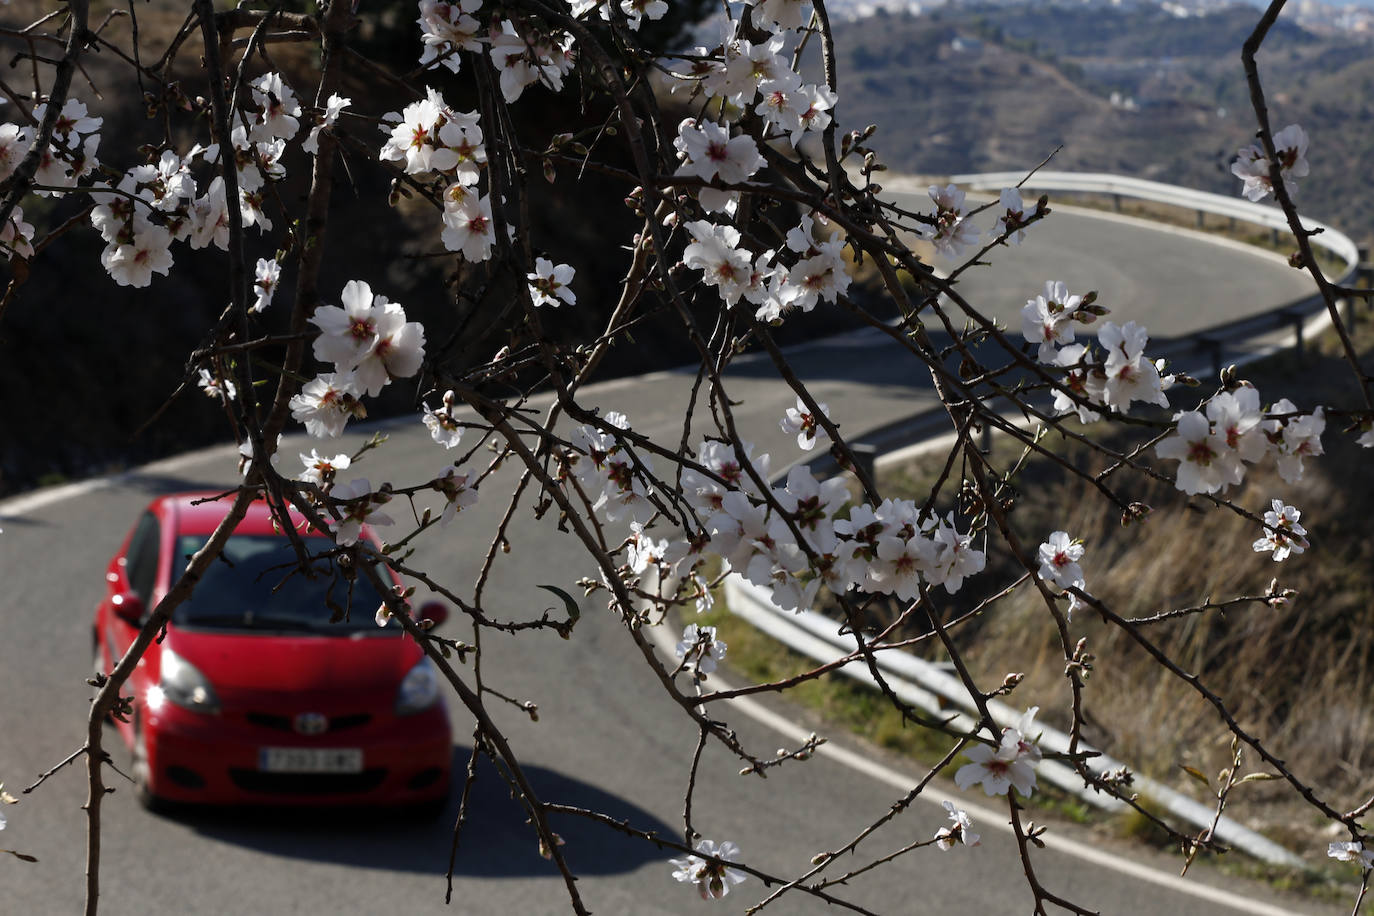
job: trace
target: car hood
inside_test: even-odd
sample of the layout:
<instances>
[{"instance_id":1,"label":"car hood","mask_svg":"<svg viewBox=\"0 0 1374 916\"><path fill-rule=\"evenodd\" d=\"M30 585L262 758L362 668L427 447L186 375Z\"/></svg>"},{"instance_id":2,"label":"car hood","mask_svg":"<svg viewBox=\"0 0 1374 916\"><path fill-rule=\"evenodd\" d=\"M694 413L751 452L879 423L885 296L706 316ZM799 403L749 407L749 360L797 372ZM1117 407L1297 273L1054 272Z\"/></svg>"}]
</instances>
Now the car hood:
<instances>
[{"instance_id":1,"label":"car hood","mask_svg":"<svg viewBox=\"0 0 1374 916\"><path fill-rule=\"evenodd\" d=\"M288 691L394 689L423 653L411 639L385 636L300 636L178 631L169 635L166 645L199 670L217 690L230 689Z\"/></svg>"}]
</instances>

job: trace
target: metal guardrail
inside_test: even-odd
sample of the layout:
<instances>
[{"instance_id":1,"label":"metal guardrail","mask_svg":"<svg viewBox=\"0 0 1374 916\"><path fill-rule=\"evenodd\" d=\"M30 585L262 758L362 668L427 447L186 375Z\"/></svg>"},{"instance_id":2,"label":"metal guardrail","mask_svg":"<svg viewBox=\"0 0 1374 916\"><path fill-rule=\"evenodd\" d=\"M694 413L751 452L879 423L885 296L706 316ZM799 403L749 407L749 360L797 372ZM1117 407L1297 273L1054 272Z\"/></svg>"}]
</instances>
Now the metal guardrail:
<instances>
[{"instance_id":1,"label":"metal guardrail","mask_svg":"<svg viewBox=\"0 0 1374 916\"><path fill-rule=\"evenodd\" d=\"M1104 174L1039 172L1022 186L1036 189L1130 196L1247 221L1272 229L1288 231L1286 219L1278 208L1158 183ZM823 664L844 656L855 648L839 634L836 622L813 611L784 612L772 605L768 592L732 574L724 584L730 610L790 648ZM950 716L950 704L974 711L976 707L965 686L938 666L905 652L878 652L878 663L898 697L935 715ZM1219 374L1224 344L1251 340L1292 324L1296 345L1301 348L1305 321L1325 304L1319 293L1256 315L1210 328L1195 336L1162 342L1169 348L1209 354ZM926 411L868 433L853 448L858 459L870 464L878 453L921 440L944 428L944 410ZM1305 863L1295 854L1224 815L1217 821L1212 835L1268 863L1299 867ZM1159 783L1137 775L1134 787L1176 816L1203 827L1211 826L1216 813L1211 808ZM1359 274L1369 276L1365 254L1348 236L1324 224L1304 218L1304 225L1324 230L1310 240L1337 255L1346 267L1336 282L1344 286ZM1063 763L1044 761L1037 769L1046 779L1107 810L1119 810L1119 800L1086 788L1077 773ZM951 176L951 182L976 190L999 190L1022 181L1023 172ZM1068 750L1068 736L1045 726L1040 741L1048 749L1062 753ZM848 676L876 687L865 663L854 662L839 669ZM1020 712L995 701L990 704L1001 725L1013 725ZM1119 767L1122 763L1100 755L1092 760L1098 773ZM890 175L886 187L906 190L916 182ZM955 722L971 729L977 722L957 712ZM825 462L818 461L812 471L819 473Z\"/></svg>"},{"instance_id":2,"label":"metal guardrail","mask_svg":"<svg viewBox=\"0 0 1374 916\"><path fill-rule=\"evenodd\" d=\"M979 173L950 176L947 181L972 190L995 191L1025 182L1020 186L1039 190L1112 195L1117 200L1124 198L1147 200L1248 222L1285 233L1290 232L1285 213L1278 207L1210 192L1201 191L1140 179L1101 173L1038 171L1027 180L1024 172ZM1328 224L1303 217L1304 226L1321 232L1311 237L1311 242L1330 251L1345 262L1348 269L1353 270L1362 257L1355 242Z\"/></svg>"}]
</instances>

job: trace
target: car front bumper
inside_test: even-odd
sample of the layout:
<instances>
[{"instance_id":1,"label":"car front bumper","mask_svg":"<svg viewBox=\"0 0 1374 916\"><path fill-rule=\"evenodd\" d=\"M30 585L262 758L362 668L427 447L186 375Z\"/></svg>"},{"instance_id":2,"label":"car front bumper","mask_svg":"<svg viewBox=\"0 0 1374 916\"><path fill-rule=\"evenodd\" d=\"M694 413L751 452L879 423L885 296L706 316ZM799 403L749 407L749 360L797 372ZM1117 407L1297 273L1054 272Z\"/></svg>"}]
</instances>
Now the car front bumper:
<instances>
[{"instance_id":1,"label":"car front bumper","mask_svg":"<svg viewBox=\"0 0 1374 916\"><path fill-rule=\"evenodd\" d=\"M251 716L230 710L210 716L167 704L157 711L146 710L142 727L150 773L149 790L159 798L176 802L211 804L322 805L354 804L403 805L436 801L447 796L453 753L450 725L444 705L440 703L411 716L373 714L361 723L354 721L316 735L301 735L273 720L292 721L286 717ZM305 749L311 754L275 754L273 758L298 757L290 771L271 770L265 749Z\"/></svg>"}]
</instances>

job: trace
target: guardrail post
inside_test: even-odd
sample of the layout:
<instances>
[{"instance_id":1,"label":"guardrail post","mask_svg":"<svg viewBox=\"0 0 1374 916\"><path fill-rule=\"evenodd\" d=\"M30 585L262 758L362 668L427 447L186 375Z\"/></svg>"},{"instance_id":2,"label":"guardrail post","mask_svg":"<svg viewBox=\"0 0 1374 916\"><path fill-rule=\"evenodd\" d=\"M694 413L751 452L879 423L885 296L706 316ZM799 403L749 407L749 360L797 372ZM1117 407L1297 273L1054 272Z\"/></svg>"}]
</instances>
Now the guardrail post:
<instances>
[{"instance_id":1,"label":"guardrail post","mask_svg":"<svg viewBox=\"0 0 1374 916\"><path fill-rule=\"evenodd\" d=\"M1222 342L1219 338L1208 336L1198 336L1196 340L1197 348L1210 356L1212 367L1212 377L1220 377L1222 369Z\"/></svg>"},{"instance_id":2,"label":"guardrail post","mask_svg":"<svg viewBox=\"0 0 1374 916\"><path fill-rule=\"evenodd\" d=\"M1204 228L1205 218L1205 211L1198 209L1196 212L1196 228L1200 230Z\"/></svg>"},{"instance_id":3,"label":"guardrail post","mask_svg":"<svg viewBox=\"0 0 1374 916\"><path fill-rule=\"evenodd\" d=\"M1374 285L1374 267L1370 260L1370 246L1360 244L1357 248L1357 263L1353 281L1355 287L1367 289ZM1360 297L1352 296L1346 298L1346 324L1348 328L1354 328L1357 319Z\"/></svg>"},{"instance_id":4,"label":"guardrail post","mask_svg":"<svg viewBox=\"0 0 1374 916\"><path fill-rule=\"evenodd\" d=\"M870 443L855 442L849 444L856 463L868 481L876 481L876 446Z\"/></svg>"},{"instance_id":5,"label":"guardrail post","mask_svg":"<svg viewBox=\"0 0 1374 916\"><path fill-rule=\"evenodd\" d=\"M1120 213L1122 209L1122 198L1119 193L1115 193L1112 195L1113 203L1113 212Z\"/></svg>"},{"instance_id":6,"label":"guardrail post","mask_svg":"<svg viewBox=\"0 0 1374 916\"><path fill-rule=\"evenodd\" d=\"M1295 339L1294 346L1296 357L1301 360L1304 354L1303 315L1295 310L1284 309L1278 313L1280 324L1288 322L1293 325Z\"/></svg>"}]
</instances>

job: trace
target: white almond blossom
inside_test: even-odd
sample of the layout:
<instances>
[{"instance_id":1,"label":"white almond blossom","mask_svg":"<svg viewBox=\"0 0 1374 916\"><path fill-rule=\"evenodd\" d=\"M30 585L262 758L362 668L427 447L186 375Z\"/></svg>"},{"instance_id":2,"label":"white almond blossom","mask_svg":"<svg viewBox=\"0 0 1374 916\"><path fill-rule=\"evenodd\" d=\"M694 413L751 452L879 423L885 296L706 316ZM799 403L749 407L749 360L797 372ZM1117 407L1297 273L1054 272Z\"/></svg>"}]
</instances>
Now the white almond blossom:
<instances>
[{"instance_id":1,"label":"white almond blossom","mask_svg":"<svg viewBox=\"0 0 1374 916\"><path fill-rule=\"evenodd\" d=\"M357 380L369 396L376 396L392 379L409 377L418 373L423 362L426 340L422 323L407 321L405 311L399 303L391 302L379 295L376 300L380 311L376 320L376 337L370 348L356 365Z\"/></svg>"},{"instance_id":2,"label":"white almond blossom","mask_svg":"<svg viewBox=\"0 0 1374 916\"><path fill-rule=\"evenodd\" d=\"M999 216L993 230L994 235L1000 237L1004 236L1007 243L1018 246L1024 239L1026 228L1035 211L1028 212L1019 190L1015 188L1004 188L1000 193L998 210Z\"/></svg>"},{"instance_id":3,"label":"white almond blossom","mask_svg":"<svg viewBox=\"0 0 1374 916\"><path fill-rule=\"evenodd\" d=\"M1076 317L1083 300L1081 296L1069 294L1065 284L1057 281L1047 281L1041 294L1027 301L1021 312L1023 335L1027 342L1037 344L1039 348L1037 357L1041 363L1054 364L1058 355L1058 348L1074 342Z\"/></svg>"},{"instance_id":4,"label":"white almond blossom","mask_svg":"<svg viewBox=\"0 0 1374 916\"><path fill-rule=\"evenodd\" d=\"M329 305L319 306L308 320L319 328L321 333L313 342L313 353L316 359L326 362L334 362L341 372L352 371L372 347L377 339L380 310L369 284L360 280L352 280L345 285L341 294L342 307Z\"/></svg>"},{"instance_id":5,"label":"white almond blossom","mask_svg":"<svg viewBox=\"0 0 1374 916\"><path fill-rule=\"evenodd\" d=\"M933 215L933 225L923 223L917 224L917 235L931 243L942 256L953 259L958 257L964 249L977 244L981 232L966 215L965 192L950 183L942 188L937 185L930 186L928 192L936 206L936 211Z\"/></svg>"},{"instance_id":6,"label":"white almond blossom","mask_svg":"<svg viewBox=\"0 0 1374 916\"><path fill-rule=\"evenodd\" d=\"M1273 135L1273 144L1277 154L1280 172L1286 190L1291 197L1297 190L1296 179L1304 177L1309 173L1309 165L1305 157L1309 141L1307 134L1298 124L1291 124ZM1248 200L1259 201L1273 193L1270 164L1262 146L1257 143L1240 149L1231 168L1233 174L1244 181L1242 193Z\"/></svg>"},{"instance_id":7,"label":"white almond blossom","mask_svg":"<svg viewBox=\"0 0 1374 916\"><path fill-rule=\"evenodd\" d=\"M1149 339L1145 328L1132 321L1120 326L1108 320L1098 331L1098 340L1107 355L1101 370L1105 375L1100 396L1104 404L1124 413L1134 401L1142 401L1168 407L1168 397L1164 392L1164 380L1157 365L1143 354Z\"/></svg>"},{"instance_id":8,"label":"white almond blossom","mask_svg":"<svg viewBox=\"0 0 1374 916\"><path fill-rule=\"evenodd\" d=\"M1267 419L1261 425L1268 440L1270 449L1276 453L1278 471L1284 481L1291 484L1301 481L1304 469L1303 458L1324 455L1324 450L1320 438L1325 428L1324 408L1318 407L1310 414L1294 417ZM1271 406L1270 414L1286 415L1299 412L1297 406L1285 397Z\"/></svg>"},{"instance_id":9,"label":"white almond blossom","mask_svg":"<svg viewBox=\"0 0 1374 916\"><path fill-rule=\"evenodd\" d=\"M1305 537L1307 531L1299 522L1301 515L1300 511L1294 507L1286 505L1280 499L1272 499L1271 509L1265 513L1263 521L1265 526L1264 536L1253 543L1253 551L1262 553L1270 551L1273 561L1283 561L1291 554L1302 554L1309 545Z\"/></svg>"},{"instance_id":10,"label":"white almond blossom","mask_svg":"<svg viewBox=\"0 0 1374 916\"><path fill-rule=\"evenodd\" d=\"M420 17L416 22L421 28L421 37L424 48L419 60L420 66L427 67L436 62L456 74L460 68L460 49L479 54L483 46L478 36L482 26L473 15L481 8L481 0L419 0Z\"/></svg>"},{"instance_id":11,"label":"white almond blossom","mask_svg":"<svg viewBox=\"0 0 1374 916\"><path fill-rule=\"evenodd\" d=\"M348 546L356 543L361 535L362 526L388 526L394 523L393 518L378 510L392 497L386 484L375 493L366 478L357 478L345 484L336 484L331 491L331 502L337 509L340 518L328 520L338 544Z\"/></svg>"},{"instance_id":12,"label":"white almond blossom","mask_svg":"<svg viewBox=\"0 0 1374 916\"><path fill-rule=\"evenodd\" d=\"M312 129L306 140L302 144L302 149L306 152L313 154L318 154L318 143L321 133L333 126L344 109L352 104L352 100L334 93L327 99L325 109L320 113L319 120Z\"/></svg>"},{"instance_id":13,"label":"white almond blossom","mask_svg":"<svg viewBox=\"0 0 1374 916\"><path fill-rule=\"evenodd\" d=\"M1267 443L1261 424L1263 418L1258 391L1248 384L1231 391L1224 391L1214 396L1208 403L1206 413L1214 429L1239 461L1254 463L1263 458L1267 450ZM1232 482L1238 484L1240 480L1238 475Z\"/></svg>"},{"instance_id":14,"label":"white almond blossom","mask_svg":"<svg viewBox=\"0 0 1374 916\"><path fill-rule=\"evenodd\" d=\"M620 0L620 9L626 17L626 23L630 29L637 31L643 19L656 20L661 19L668 11L669 7L665 0Z\"/></svg>"},{"instance_id":15,"label":"white almond blossom","mask_svg":"<svg viewBox=\"0 0 1374 916\"><path fill-rule=\"evenodd\" d=\"M651 567L656 567L667 560L670 550L669 540L665 539L654 539L640 522L631 522L631 536L627 544L627 562L632 572L640 576Z\"/></svg>"},{"instance_id":16,"label":"white almond blossom","mask_svg":"<svg viewBox=\"0 0 1374 916\"><path fill-rule=\"evenodd\" d=\"M1041 564L1038 573L1039 577L1064 589L1074 586L1082 588L1084 584L1084 577L1079 561L1083 557L1085 550L1082 542L1071 538L1066 531L1054 531L1045 542L1041 544L1038 550L1038 558Z\"/></svg>"},{"instance_id":17,"label":"white almond blossom","mask_svg":"<svg viewBox=\"0 0 1374 916\"><path fill-rule=\"evenodd\" d=\"M1214 432L1206 417L1199 411L1182 412L1175 417L1176 427L1175 433L1157 444L1155 450L1158 457L1180 461L1176 476L1176 486L1187 494L1214 493L1228 485L1230 479L1224 458L1227 448L1225 440Z\"/></svg>"},{"instance_id":18,"label":"white almond blossom","mask_svg":"<svg viewBox=\"0 0 1374 916\"><path fill-rule=\"evenodd\" d=\"M552 58L553 49L528 41L518 33L514 24L509 21L503 21L499 32L492 33L489 38L490 45L489 56L499 72L499 85L506 103L516 102L526 86L542 81L556 91L562 87L562 69L560 64ZM560 57L565 49L559 47Z\"/></svg>"},{"instance_id":19,"label":"white almond blossom","mask_svg":"<svg viewBox=\"0 0 1374 916\"><path fill-rule=\"evenodd\" d=\"M193 249L203 249L212 243L220 249L228 252L229 240L229 223L228 208L222 177L217 175L213 180L202 197L196 199L192 205L190 213L190 244Z\"/></svg>"},{"instance_id":20,"label":"white almond blossom","mask_svg":"<svg viewBox=\"0 0 1374 916\"><path fill-rule=\"evenodd\" d=\"M814 448L818 438L829 438L818 417L810 413L810 409L799 396L796 408L789 408L780 422L781 429L786 433L796 436L798 447L808 451ZM829 420L828 405L818 402L819 414Z\"/></svg>"},{"instance_id":21,"label":"white almond blossom","mask_svg":"<svg viewBox=\"0 0 1374 916\"><path fill-rule=\"evenodd\" d=\"M408 174L421 174L430 170L430 158L433 154L434 133L443 111L433 97L410 103L399 115L388 116L395 119L388 138L379 151L381 159L404 162L404 171Z\"/></svg>"},{"instance_id":22,"label":"white almond blossom","mask_svg":"<svg viewBox=\"0 0 1374 916\"><path fill-rule=\"evenodd\" d=\"M488 160L477 113L459 113L446 107L443 120L434 139L434 148L429 160L431 170L454 177L460 184L472 186L478 183L482 169Z\"/></svg>"},{"instance_id":23,"label":"white almond blossom","mask_svg":"<svg viewBox=\"0 0 1374 916\"><path fill-rule=\"evenodd\" d=\"M740 184L754 175L765 163L754 140L746 134L740 134L732 138L728 129L712 122L687 118L679 124L678 147L687 159L679 168L677 174L695 176L707 181L719 180L727 184Z\"/></svg>"},{"instance_id":24,"label":"white almond blossom","mask_svg":"<svg viewBox=\"0 0 1374 916\"><path fill-rule=\"evenodd\" d=\"M716 627L687 624L675 649L678 660L694 667L702 676L716 671L719 662L724 660L728 648L726 643L716 638Z\"/></svg>"},{"instance_id":25,"label":"white almond blossom","mask_svg":"<svg viewBox=\"0 0 1374 916\"><path fill-rule=\"evenodd\" d=\"M747 878L744 874L729 867L728 863L737 861L740 851L735 843L728 841L717 844L708 839L701 839L694 846L696 853L680 859L669 860L675 868L673 876L679 883L695 884L702 899L720 899L726 896L732 886L742 883Z\"/></svg>"},{"instance_id":26,"label":"white almond blossom","mask_svg":"<svg viewBox=\"0 0 1374 916\"><path fill-rule=\"evenodd\" d=\"M456 416L456 398L453 390L447 390L442 399L442 406L431 410L426 404L422 418L434 441L449 450L460 444L464 428Z\"/></svg>"},{"instance_id":27,"label":"white almond blossom","mask_svg":"<svg viewBox=\"0 0 1374 916\"><path fill-rule=\"evenodd\" d=\"M1005 795L1013 788L1025 799L1033 793L1036 782L1035 766L1040 762L1042 755L1034 739L1029 734L1038 707L1032 707L1021 717L1016 726L1005 728L996 748L980 743L965 752L971 762L961 767L955 774L955 783L962 790L981 784L986 796Z\"/></svg>"},{"instance_id":28,"label":"white almond blossom","mask_svg":"<svg viewBox=\"0 0 1374 916\"><path fill-rule=\"evenodd\" d=\"M117 285L143 288L151 285L153 273L166 276L173 263L173 258L170 252L171 236L164 227L147 224L127 236L127 240L107 247L101 257L101 262ZM117 238L126 238L122 232Z\"/></svg>"},{"instance_id":29,"label":"white almond blossom","mask_svg":"<svg viewBox=\"0 0 1374 916\"><path fill-rule=\"evenodd\" d=\"M1374 850L1366 849L1361 841L1339 841L1330 843L1328 847L1328 856L1343 862L1357 863L1363 869L1367 871L1374 867Z\"/></svg>"},{"instance_id":30,"label":"white almond blossom","mask_svg":"<svg viewBox=\"0 0 1374 916\"><path fill-rule=\"evenodd\" d=\"M1102 387L1101 381L1087 363L1088 351L1083 344L1071 344L1060 350L1056 358L1056 365L1067 368L1062 385L1079 398L1090 403L1101 403ZM1063 391L1056 389L1053 393L1053 408L1058 415L1075 413L1080 423L1086 424L1099 420L1100 414L1071 397Z\"/></svg>"},{"instance_id":31,"label":"white almond blossom","mask_svg":"<svg viewBox=\"0 0 1374 916\"><path fill-rule=\"evenodd\" d=\"M366 411L359 399L362 393L355 372L322 374L305 384L300 393L290 398L289 405L293 418L305 425L308 434L317 438L338 438L350 418L366 418Z\"/></svg>"},{"instance_id":32,"label":"white almond blossom","mask_svg":"<svg viewBox=\"0 0 1374 916\"><path fill-rule=\"evenodd\" d=\"M489 197L478 197L466 192L460 196L463 202L451 209L446 202L443 218L445 228L442 232L441 239L446 249L461 253L466 260L474 262L486 261L490 256L495 240L495 228L492 216L492 205ZM464 186L459 183L450 187L449 192ZM461 195L451 194L455 199Z\"/></svg>"},{"instance_id":33,"label":"white almond blossom","mask_svg":"<svg viewBox=\"0 0 1374 916\"><path fill-rule=\"evenodd\" d=\"M890 593L903 600L911 601L918 597L922 575L929 572L935 565L938 549L932 540L919 533L905 538L892 535L879 537L876 542L876 556L868 570L868 581L876 585L876 591Z\"/></svg>"},{"instance_id":34,"label":"white almond blossom","mask_svg":"<svg viewBox=\"0 0 1374 916\"><path fill-rule=\"evenodd\" d=\"M304 466L303 472L296 479L327 490L333 482L337 473L348 468L351 463L350 457L344 453L336 454L332 457L319 455L313 448L310 455L300 454L299 456Z\"/></svg>"},{"instance_id":35,"label":"white almond blossom","mask_svg":"<svg viewBox=\"0 0 1374 916\"><path fill-rule=\"evenodd\" d=\"M753 20L756 25L776 31L797 29L806 25L811 17L811 3L807 0L758 0L753 7Z\"/></svg>"},{"instance_id":36,"label":"white almond blossom","mask_svg":"<svg viewBox=\"0 0 1374 916\"><path fill-rule=\"evenodd\" d=\"M477 503L480 498L475 484L476 472L468 468L460 469L449 465L430 485L445 498L444 510L440 521L441 527L447 527L461 510Z\"/></svg>"},{"instance_id":37,"label":"white almond blossom","mask_svg":"<svg viewBox=\"0 0 1374 916\"><path fill-rule=\"evenodd\" d=\"M748 105L757 95L762 84L769 81L788 80L800 83L800 77L792 68L784 52L786 40L783 35L775 35L766 42L758 45L742 39L732 43L727 52L724 92L712 95L726 94L739 108Z\"/></svg>"},{"instance_id":38,"label":"white almond blossom","mask_svg":"<svg viewBox=\"0 0 1374 916\"><path fill-rule=\"evenodd\" d=\"M970 847L980 846L980 835L971 831L971 820L966 812L958 808L951 801L945 800L941 803L952 822L950 826L941 827L934 836L937 847L943 851L948 851L960 842Z\"/></svg>"},{"instance_id":39,"label":"white almond blossom","mask_svg":"<svg viewBox=\"0 0 1374 916\"><path fill-rule=\"evenodd\" d=\"M0 182L12 175L29 150L31 143L23 128L13 123L0 124Z\"/></svg>"},{"instance_id":40,"label":"white almond blossom","mask_svg":"<svg viewBox=\"0 0 1374 916\"><path fill-rule=\"evenodd\" d=\"M570 305L576 304L576 296L569 286L575 275L574 267L563 264L554 265L550 260L541 257L536 259L535 271L526 275L533 305L557 307L561 302Z\"/></svg>"},{"instance_id":41,"label":"white almond blossom","mask_svg":"<svg viewBox=\"0 0 1374 916\"><path fill-rule=\"evenodd\" d=\"M749 290L753 272L749 252L739 249L740 232L731 226L719 226L703 220L688 222L685 227L692 236L693 242L685 248L683 260L687 267L702 270L707 283L718 288L722 300L728 305L733 305Z\"/></svg>"},{"instance_id":42,"label":"white almond blossom","mask_svg":"<svg viewBox=\"0 0 1374 916\"><path fill-rule=\"evenodd\" d=\"M250 310L261 313L270 305L280 279L281 267L275 259L260 259L256 262L254 284L255 300Z\"/></svg>"},{"instance_id":43,"label":"white almond blossom","mask_svg":"<svg viewBox=\"0 0 1374 916\"><path fill-rule=\"evenodd\" d=\"M972 546L973 534L960 534L954 526L951 515L937 525L933 532L932 543L936 551L934 558L925 574L931 586L942 585L949 594L957 593L965 579L982 571L986 564L985 554Z\"/></svg>"},{"instance_id":44,"label":"white almond blossom","mask_svg":"<svg viewBox=\"0 0 1374 916\"><path fill-rule=\"evenodd\" d=\"M232 400L236 395L236 387L232 380L214 375L207 369L201 367L198 371L198 379L197 384L206 396L218 400Z\"/></svg>"},{"instance_id":45,"label":"white almond blossom","mask_svg":"<svg viewBox=\"0 0 1374 916\"><path fill-rule=\"evenodd\" d=\"M270 141L277 138L288 140L294 137L299 130L299 119L302 109L292 89L284 83L279 73L271 72L262 75L250 83L252 100L260 109L249 137L255 142Z\"/></svg>"},{"instance_id":46,"label":"white almond blossom","mask_svg":"<svg viewBox=\"0 0 1374 916\"><path fill-rule=\"evenodd\" d=\"M32 244L35 228L32 224L25 221L22 208L17 206L13 208L9 220L0 231L0 251L6 251L15 256L26 259L33 257L34 251Z\"/></svg>"},{"instance_id":47,"label":"white almond blossom","mask_svg":"<svg viewBox=\"0 0 1374 916\"><path fill-rule=\"evenodd\" d=\"M425 340L423 328L418 322L407 322L403 306L374 293L366 282L354 279L345 285L341 298L345 306L320 306L308 320L319 328L322 334L314 340L313 351L317 360L334 362L339 372L354 372L356 385L373 397L393 378L408 377L417 373L423 361Z\"/></svg>"}]
</instances>

